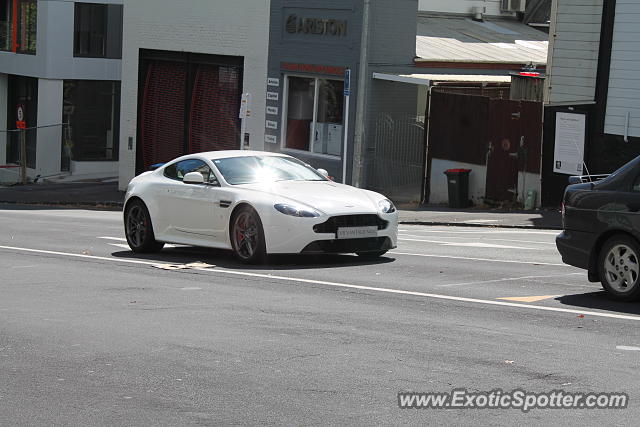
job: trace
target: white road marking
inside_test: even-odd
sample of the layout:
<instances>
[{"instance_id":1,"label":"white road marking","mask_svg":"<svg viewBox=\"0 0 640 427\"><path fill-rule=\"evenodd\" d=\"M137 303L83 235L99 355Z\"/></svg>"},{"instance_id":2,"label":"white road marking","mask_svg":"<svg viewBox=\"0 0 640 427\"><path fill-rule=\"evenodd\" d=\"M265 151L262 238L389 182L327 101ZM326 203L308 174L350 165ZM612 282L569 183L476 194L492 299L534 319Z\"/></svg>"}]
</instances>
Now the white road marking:
<instances>
[{"instance_id":1,"label":"white road marking","mask_svg":"<svg viewBox=\"0 0 640 427\"><path fill-rule=\"evenodd\" d=\"M216 268L215 269L197 268L198 270L207 272L275 280L322 285L332 287L354 289L390 294L416 296L426 298L486 305L509 307L541 311L564 313L625 320L640 321L640 316L627 315L599 312L585 311L555 307L534 305L491 300L486 300L420 292L395 289L373 287L317 280L271 275L272 274L256 273ZM150 266L156 264L155 262L128 259L104 257L36 249L5 246L0 246L0 249L22 252L54 255L85 259L92 259L120 263L125 263Z\"/></svg>"},{"instance_id":2,"label":"white road marking","mask_svg":"<svg viewBox=\"0 0 640 427\"><path fill-rule=\"evenodd\" d=\"M549 242L535 241L525 240L503 239L498 239L481 237L483 241L488 241L505 242L516 243L535 244L556 246L556 242ZM407 234L399 234L399 237L404 238L420 239L424 239L426 236L422 236ZM465 239L469 240L469 237L451 236L447 236L447 239Z\"/></svg>"},{"instance_id":3,"label":"white road marking","mask_svg":"<svg viewBox=\"0 0 640 427\"><path fill-rule=\"evenodd\" d=\"M472 231L464 230L466 231L444 230L436 230L428 229L430 230L415 228L417 229L399 229L400 232L409 232L432 233L464 234L528 234L551 235L555 236L561 233L558 231L546 231L534 230L516 229L512 230L498 229L493 229Z\"/></svg>"},{"instance_id":4,"label":"white road marking","mask_svg":"<svg viewBox=\"0 0 640 427\"><path fill-rule=\"evenodd\" d=\"M454 259L474 261L519 264L529 265L552 266L556 266L563 267L576 268L566 264L558 263L553 263L539 262L529 261L507 260L480 258L469 257L451 256L445 255L423 254L402 252L394 251L389 252L389 254L397 255L410 256L422 257L431 258L437 258Z\"/></svg>"},{"instance_id":5,"label":"white road marking","mask_svg":"<svg viewBox=\"0 0 640 427\"><path fill-rule=\"evenodd\" d=\"M127 241L126 238L116 237L111 237L105 236L107 237L98 237L98 239L109 240L111 240L125 242Z\"/></svg>"},{"instance_id":6,"label":"white road marking","mask_svg":"<svg viewBox=\"0 0 640 427\"><path fill-rule=\"evenodd\" d=\"M462 283L458 283L438 285L440 287L454 287L470 285L475 285L484 284L522 280L542 278L546 278L563 277L574 275L583 275L586 273L568 273L566 274L551 275L541 276L528 276L508 278L499 279L483 281L470 282Z\"/></svg>"},{"instance_id":7,"label":"white road marking","mask_svg":"<svg viewBox=\"0 0 640 427\"><path fill-rule=\"evenodd\" d=\"M470 220L464 221L462 222L466 224L483 223L494 223L502 221L500 220L481 219L477 219L479 220Z\"/></svg>"},{"instance_id":8,"label":"white road marking","mask_svg":"<svg viewBox=\"0 0 640 427\"><path fill-rule=\"evenodd\" d=\"M617 346L616 348L617 350L630 351L640 351L640 347L628 346Z\"/></svg>"},{"instance_id":9,"label":"white road marking","mask_svg":"<svg viewBox=\"0 0 640 427\"><path fill-rule=\"evenodd\" d=\"M104 236L102 237L96 237L99 239L106 240L110 240L123 242L127 242L126 238L114 237ZM126 244L119 244L109 243L109 245L118 247L126 249L130 249L130 247ZM178 246L171 244L165 244L164 248L174 248L178 247Z\"/></svg>"},{"instance_id":10,"label":"white road marking","mask_svg":"<svg viewBox=\"0 0 640 427\"><path fill-rule=\"evenodd\" d=\"M517 247L515 246L498 245L476 242L465 243L463 242L456 242L436 241L432 240L416 239L398 238L398 240L403 241L407 241L422 242L439 244L444 246L465 247L487 248L504 249L536 250L544 250L540 248Z\"/></svg>"}]
</instances>

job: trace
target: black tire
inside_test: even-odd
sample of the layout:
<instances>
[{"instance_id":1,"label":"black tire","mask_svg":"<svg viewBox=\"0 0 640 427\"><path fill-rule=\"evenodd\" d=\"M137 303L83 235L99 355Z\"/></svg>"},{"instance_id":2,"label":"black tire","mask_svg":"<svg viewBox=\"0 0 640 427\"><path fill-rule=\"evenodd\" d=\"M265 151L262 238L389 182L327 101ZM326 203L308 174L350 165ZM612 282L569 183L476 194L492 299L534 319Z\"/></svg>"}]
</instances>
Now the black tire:
<instances>
[{"instance_id":1,"label":"black tire","mask_svg":"<svg viewBox=\"0 0 640 427\"><path fill-rule=\"evenodd\" d=\"M640 246L635 239L624 235L616 235L607 240L602 247L598 259L598 267L599 275L603 287L613 298L623 301L635 301L640 299Z\"/></svg>"},{"instance_id":2,"label":"black tire","mask_svg":"<svg viewBox=\"0 0 640 427\"><path fill-rule=\"evenodd\" d=\"M125 235L129 246L134 253L151 253L160 251L164 247L164 243L156 241L150 216L147 207L140 199L132 201L128 204L124 215Z\"/></svg>"},{"instance_id":3,"label":"black tire","mask_svg":"<svg viewBox=\"0 0 640 427\"><path fill-rule=\"evenodd\" d=\"M386 254L388 250L380 250L382 251L364 252L357 252L356 254L361 257L367 259L374 259L379 258Z\"/></svg>"},{"instance_id":4,"label":"black tire","mask_svg":"<svg viewBox=\"0 0 640 427\"><path fill-rule=\"evenodd\" d=\"M244 206L234 213L230 223L230 239L234 253L237 259L243 263L248 264L254 264L266 262L266 246L264 233L262 223L258 214L254 209L249 206Z\"/></svg>"}]
</instances>

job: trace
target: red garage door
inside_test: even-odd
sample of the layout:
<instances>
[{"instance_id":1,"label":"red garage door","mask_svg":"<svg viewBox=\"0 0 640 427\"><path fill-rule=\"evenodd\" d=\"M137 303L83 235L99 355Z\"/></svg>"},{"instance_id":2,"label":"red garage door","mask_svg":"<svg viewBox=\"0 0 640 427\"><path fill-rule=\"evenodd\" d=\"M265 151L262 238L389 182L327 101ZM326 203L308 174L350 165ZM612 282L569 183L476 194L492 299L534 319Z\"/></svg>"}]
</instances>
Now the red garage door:
<instances>
[{"instance_id":1,"label":"red garage door","mask_svg":"<svg viewBox=\"0 0 640 427\"><path fill-rule=\"evenodd\" d=\"M155 60L147 62L145 79L142 92L139 128L139 140L141 152L139 159L142 163L142 170L148 170L151 165L166 162L174 158L188 153L240 148L239 121L241 69L233 66L211 65L161 60Z\"/></svg>"}]
</instances>

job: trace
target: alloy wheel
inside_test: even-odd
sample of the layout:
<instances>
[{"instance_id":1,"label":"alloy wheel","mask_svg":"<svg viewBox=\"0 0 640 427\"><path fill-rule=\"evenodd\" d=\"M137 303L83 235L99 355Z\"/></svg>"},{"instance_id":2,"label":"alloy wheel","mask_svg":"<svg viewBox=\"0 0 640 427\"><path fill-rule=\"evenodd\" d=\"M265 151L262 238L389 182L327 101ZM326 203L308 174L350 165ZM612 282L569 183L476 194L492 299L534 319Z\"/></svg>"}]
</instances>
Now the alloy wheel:
<instances>
[{"instance_id":1,"label":"alloy wheel","mask_svg":"<svg viewBox=\"0 0 640 427\"><path fill-rule=\"evenodd\" d=\"M138 247L142 246L145 240L148 226L147 220L144 210L139 206L133 206L129 211L127 218L127 229L126 227L127 235L132 245Z\"/></svg>"},{"instance_id":2,"label":"alloy wheel","mask_svg":"<svg viewBox=\"0 0 640 427\"><path fill-rule=\"evenodd\" d=\"M630 292L635 286L640 274L640 264L638 254L630 247L624 244L617 244L610 249L606 255L604 261L604 271L605 277L609 285L616 291L622 293Z\"/></svg>"},{"instance_id":3,"label":"alloy wheel","mask_svg":"<svg viewBox=\"0 0 640 427\"><path fill-rule=\"evenodd\" d=\"M249 259L258 251L259 241L259 234L257 221L251 212L246 211L239 213L234 222L233 235L235 251L242 259Z\"/></svg>"}]
</instances>

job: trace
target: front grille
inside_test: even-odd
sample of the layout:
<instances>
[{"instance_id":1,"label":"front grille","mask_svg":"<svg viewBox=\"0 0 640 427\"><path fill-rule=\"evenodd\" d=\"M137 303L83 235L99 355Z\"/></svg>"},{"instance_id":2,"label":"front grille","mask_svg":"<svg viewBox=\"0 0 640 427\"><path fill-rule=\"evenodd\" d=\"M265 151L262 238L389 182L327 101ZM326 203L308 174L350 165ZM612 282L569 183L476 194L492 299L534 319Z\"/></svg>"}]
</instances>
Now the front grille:
<instances>
[{"instance_id":1,"label":"front grille","mask_svg":"<svg viewBox=\"0 0 640 427\"><path fill-rule=\"evenodd\" d=\"M316 233L337 233L338 228L349 227L355 227L376 226L379 230L383 230L387 228L388 222L382 219L378 216L374 214L364 214L360 215L350 215L336 216L329 218L325 223L318 224L313 227Z\"/></svg>"},{"instance_id":2,"label":"front grille","mask_svg":"<svg viewBox=\"0 0 640 427\"><path fill-rule=\"evenodd\" d=\"M389 237L379 237L377 238L347 239L341 240L322 240L313 242L306 246L302 251L302 253L310 254L327 253L347 253L384 251L393 249L393 246Z\"/></svg>"}]
</instances>

